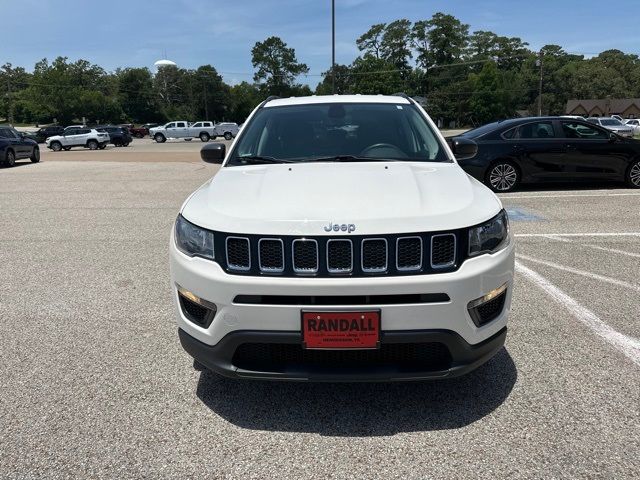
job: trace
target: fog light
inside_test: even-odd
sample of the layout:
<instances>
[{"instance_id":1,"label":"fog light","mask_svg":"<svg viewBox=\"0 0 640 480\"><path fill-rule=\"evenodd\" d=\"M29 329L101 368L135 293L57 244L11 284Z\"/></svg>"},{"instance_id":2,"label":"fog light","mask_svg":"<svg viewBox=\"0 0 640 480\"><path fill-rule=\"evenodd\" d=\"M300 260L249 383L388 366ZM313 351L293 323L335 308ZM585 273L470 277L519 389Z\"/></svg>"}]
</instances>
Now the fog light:
<instances>
[{"instance_id":1,"label":"fog light","mask_svg":"<svg viewBox=\"0 0 640 480\"><path fill-rule=\"evenodd\" d=\"M213 303L207 301L201 298L189 291L176 284L180 305L183 313L186 318L202 327L207 328L211 323L217 311L217 306Z\"/></svg>"},{"instance_id":2,"label":"fog light","mask_svg":"<svg viewBox=\"0 0 640 480\"><path fill-rule=\"evenodd\" d=\"M503 311L506 295L507 285L506 283L489 292L483 296L468 303L468 310L471 317L475 324L479 327L484 325L497 318Z\"/></svg>"}]
</instances>

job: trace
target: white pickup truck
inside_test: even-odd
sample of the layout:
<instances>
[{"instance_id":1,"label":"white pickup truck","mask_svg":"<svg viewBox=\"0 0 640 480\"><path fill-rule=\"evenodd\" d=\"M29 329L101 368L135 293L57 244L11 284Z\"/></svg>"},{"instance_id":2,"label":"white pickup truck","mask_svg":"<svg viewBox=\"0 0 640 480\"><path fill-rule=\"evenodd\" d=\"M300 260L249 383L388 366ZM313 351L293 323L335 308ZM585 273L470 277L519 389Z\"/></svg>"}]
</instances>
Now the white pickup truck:
<instances>
[{"instance_id":1,"label":"white pickup truck","mask_svg":"<svg viewBox=\"0 0 640 480\"><path fill-rule=\"evenodd\" d=\"M161 126L156 127L149 130L150 137L159 143L163 143L169 138L182 138L186 140L190 140L194 138L199 138L203 142L207 142L211 139L214 139L218 136L223 136L226 140L230 140L235 137L238 132L238 126L234 123L223 123L215 124L210 121L200 121L190 124L185 121L174 121Z\"/></svg>"}]
</instances>

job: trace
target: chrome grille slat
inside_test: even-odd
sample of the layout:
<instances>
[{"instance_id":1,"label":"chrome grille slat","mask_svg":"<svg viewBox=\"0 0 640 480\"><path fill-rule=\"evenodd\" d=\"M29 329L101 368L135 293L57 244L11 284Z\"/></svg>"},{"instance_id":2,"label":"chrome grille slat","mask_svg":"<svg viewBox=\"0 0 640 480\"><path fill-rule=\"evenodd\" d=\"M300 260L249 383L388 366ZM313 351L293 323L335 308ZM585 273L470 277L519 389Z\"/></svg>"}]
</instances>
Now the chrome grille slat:
<instances>
[{"instance_id":1,"label":"chrome grille slat","mask_svg":"<svg viewBox=\"0 0 640 480\"><path fill-rule=\"evenodd\" d=\"M228 268L232 270L243 271L249 271L251 268L251 262L250 243L249 239L245 237L230 236L226 238L226 259Z\"/></svg>"},{"instance_id":2,"label":"chrome grille slat","mask_svg":"<svg viewBox=\"0 0 640 480\"><path fill-rule=\"evenodd\" d=\"M269 273L281 273L285 270L284 247L284 243L282 239L276 238L261 238L258 242L258 264L261 271Z\"/></svg>"},{"instance_id":3,"label":"chrome grille slat","mask_svg":"<svg viewBox=\"0 0 640 480\"><path fill-rule=\"evenodd\" d=\"M327 267L328 273L349 273L353 271L353 242L349 239L328 239L326 249Z\"/></svg>"},{"instance_id":4,"label":"chrome grille slat","mask_svg":"<svg viewBox=\"0 0 640 480\"><path fill-rule=\"evenodd\" d=\"M416 271L422 268L424 252L423 251L423 242L421 236L408 236L406 237L399 237L396 241L396 269L401 272Z\"/></svg>"},{"instance_id":5,"label":"chrome grille slat","mask_svg":"<svg viewBox=\"0 0 640 480\"><path fill-rule=\"evenodd\" d=\"M439 234L431 237L431 258L430 262L432 268L437 269L446 268L454 265L456 258L456 235L452 233L445 234Z\"/></svg>"},{"instance_id":6,"label":"chrome grille slat","mask_svg":"<svg viewBox=\"0 0 640 480\"><path fill-rule=\"evenodd\" d=\"M372 238L368 239L363 239L361 245L361 268L364 273L381 273L387 271L388 267L388 247L387 240L383 238Z\"/></svg>"},{"instance_id":7,"label":"chrome grille slat","mask_svg":"<svg viewBox=\"0 0 640 480\"><path fill-rule=\"evenodd\" d=\"M319 255L318 242L313 239L306 239L295 239L292 243L292 250L293 272L300 274L314 274L318 272L319 268Z\"/></svg>"}]
</instances>

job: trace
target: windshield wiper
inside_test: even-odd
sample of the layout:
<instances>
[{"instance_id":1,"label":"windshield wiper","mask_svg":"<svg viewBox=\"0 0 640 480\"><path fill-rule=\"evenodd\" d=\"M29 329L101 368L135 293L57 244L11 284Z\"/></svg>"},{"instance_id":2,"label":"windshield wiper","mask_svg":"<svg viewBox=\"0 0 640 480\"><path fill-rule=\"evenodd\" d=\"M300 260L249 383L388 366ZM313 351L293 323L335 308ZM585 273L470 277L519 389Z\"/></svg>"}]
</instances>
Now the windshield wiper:
<instances>
[{"instance_id":1,"label":"windshield wiper","mask_svg":"<svg viewBox=\"0 0 640 480\"><path fill-rule=\"evenodd\" d=\"M336 156L321 157L317 158L301 159L300 162L377 162L398 161L402 161L398 159L386 158L363 157L352 155L334 155Z\"/></svg>"},{"instance_id":2,"label":"windshield wiper","mask_svg":"<svg viewBox=\"0 0 640 480\"><path fill-rule=\"evenodd\" d=\"M269 164L288 163L292 163L292 161L287 159L278 159L274 157L269 156L251 155L247 155L243 156L238 156L233 160L246 163L257 164Z\"/></svg>"}]
</instances>

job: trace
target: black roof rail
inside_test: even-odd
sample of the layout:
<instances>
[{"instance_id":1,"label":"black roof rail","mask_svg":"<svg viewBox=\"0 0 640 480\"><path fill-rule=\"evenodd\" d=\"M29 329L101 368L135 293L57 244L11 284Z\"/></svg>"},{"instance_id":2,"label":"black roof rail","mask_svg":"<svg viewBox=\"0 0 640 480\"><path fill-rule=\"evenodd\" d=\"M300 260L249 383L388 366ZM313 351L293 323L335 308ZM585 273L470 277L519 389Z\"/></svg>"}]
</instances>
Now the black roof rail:
<instances>
[{"instance_id":1,"label":"black roof rail","mask_svg":"<svg viewBox=\"0 0 640 480\"><path fill-rule=\"evenodd\" d=\"M262 108L265 104L273 100L280 99L281 97L274 95L267 97L259 106L258 108Z\"/></svg>"},{"instance_id":2,"label":"black roof rail","mask_svg":"<svg viewBox=\"0 0 640 480\"><path fill-rule=\"evenodd\" d=\"M416 103L414 99L407 94L403 92L399 92L394 94L391 96L396 96L404 98L410 102L410 103Z\"/></svg>"}]
</instances>

